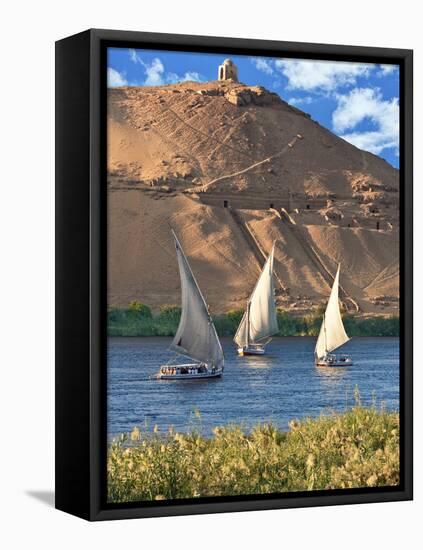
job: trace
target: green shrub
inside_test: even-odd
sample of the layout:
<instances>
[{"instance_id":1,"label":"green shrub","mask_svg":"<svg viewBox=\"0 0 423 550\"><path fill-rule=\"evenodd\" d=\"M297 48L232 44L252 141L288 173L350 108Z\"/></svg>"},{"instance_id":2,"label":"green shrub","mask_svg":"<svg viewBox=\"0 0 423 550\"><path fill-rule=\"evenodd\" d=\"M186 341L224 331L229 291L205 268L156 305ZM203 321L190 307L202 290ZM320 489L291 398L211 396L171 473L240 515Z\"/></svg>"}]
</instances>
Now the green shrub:
<instances>
[{"instance_id":1,"label":"green shrub","mask_svg":"<svg viewBox=\"0 0 423 550\"><path fill-rule=\"evenodd\" d=\"M150 308L138 301L132 301L127 309L110 308L108 315L108 336L174 336L180 320L181 312L181 307L176 305L163 305L157 314L153 315ZM399 317L374 317L365 319L344 314L344 322L347 333L352 337L357 336L399 336ZM304 317L298 317L280 309L277 314L279 330L278 336L318 336L322 320L322 312L318 311ZM212 316L219 336L224 337L234 336L245 311L238 309L233 309L226 314Z\"/></svg>"},{"instance_id":2,"label":"green shrub","mask_svg":"<svg viewBox=\"0 0 423 550\"><path fill-rule=\"evenodd\" d=\"M350 336L399 336L400 326L399 317L375 317L364 319L351 316L345 316L344 321L345 329Z\"/></svg>"},{"instance_id":3,"label":"green shrub","mask_svg":"<svg viewBox=\"0 0 423 550\"><path fill-rule=\"evenodd\" d=\"M109 311L108 314L108 318L109 324L124 324L126 320L126 310L121 309L112 307Z\"/></svg>"},{"instance_id":4,"label":"green shrub","mask_svg":"<svg viewBox=\"0 0 423 550\"><path fill-rule=\"evenodd\" d=\"M146 305L136 300L134 300L129 303L128 312L131 315L138 318L146 318L151 319L152 317L152 313L150 308Z\"/></svg>"},{"instance_id":5,"label":"green shrub","mask_svg":"<svg viewBox=\"0 0 423 550\"><path fill-rule=\"evenodd\" d=\"M278 311L277 317L278 321L279 331L278 335L281 336L308 335L307 323L304 318L293 317L286 312Z\"/></svg>"},{"instance_id":6,"label":"green shrub","mask_svg":"<svg viewBox=\"0 0 423 550\"><path fill-rule=\"evenodd\" d=\"M178 324L180 319L181 313L181 307L176 305L162 305L159 311L158 320L161 321L172 322Z\"/></svg>"},{"instance_id":7,"label":"green shrub","mask_svg":"<svg viewBox=\"0 0 423 550\"><path fill-rule=\"evenodd\" d=\"M227 312L226 317L231 321L237 326L239 325L244 314L244 310L240 309L232 309Z\"/></svg>"}]
</instances>

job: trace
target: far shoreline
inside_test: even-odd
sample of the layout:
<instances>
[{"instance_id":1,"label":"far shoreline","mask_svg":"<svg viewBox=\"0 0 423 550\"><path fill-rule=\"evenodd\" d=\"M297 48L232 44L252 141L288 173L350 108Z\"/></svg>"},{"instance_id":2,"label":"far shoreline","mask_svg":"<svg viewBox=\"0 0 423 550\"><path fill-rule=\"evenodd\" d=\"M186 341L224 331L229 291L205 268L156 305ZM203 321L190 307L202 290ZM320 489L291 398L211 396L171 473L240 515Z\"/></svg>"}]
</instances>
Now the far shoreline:
<instances>
[{"instance_id":1,"label":"far shoreline","mask_svg":"<svg viewBox=\"0 0 423 550\"><path fill-rule=\"evenodd\" d=\"M178 329L181 311L180 307L172 305L162 307L158 313L153 313L149 307L139 302L132 302L128 308L110 308L107 314L107 336L112 337L151 337L164 336L173 337ZM343 313L343 320L346 332L351 337L400 337L400 321L399 316L385 316L381 315L366 317ZM275 336L284 337L317 337L319 333L323 312L318 311L302 316L297 316L285 311L279 310L277 315L279 331ZM243 310L232 310L224 314L214 315L213 320L219 337L233 337L235 334L243 315Z\"/></svg>"}]
</instances>

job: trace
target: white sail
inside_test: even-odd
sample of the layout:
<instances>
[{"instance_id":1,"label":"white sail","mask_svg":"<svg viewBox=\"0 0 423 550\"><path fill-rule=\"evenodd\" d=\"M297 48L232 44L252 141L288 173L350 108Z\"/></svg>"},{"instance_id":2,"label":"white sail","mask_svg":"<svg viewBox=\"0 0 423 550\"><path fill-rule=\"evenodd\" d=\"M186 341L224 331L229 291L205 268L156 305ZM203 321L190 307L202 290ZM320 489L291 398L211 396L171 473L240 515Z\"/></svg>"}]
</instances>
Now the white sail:
<instances>
[{"instance_id":1,"label":"white sail","mask_svg":"<svg viewBox=\"0 0 423 550\"><path fill-rule=\"evenodd\" d=\"M185 255L175 233L172 231L174 237L181 282L182 309L180 322L170 349L198 361L206 363L210 366L221 367L224 361L222 348L206 304L191 270Z\"/></svg>"},{"instance_id":2,"label":"white sail","mask_svg":"<svg viewBox=\"0 0 423 550\"><path fill-rule=\"evenodd\" d=\"M319 359L323 358L326 354L335 350L349 340L349 338L345 331L340 311L338 293L339 295L339 281L340 265L338 268L332 288L317 341L316 343L315 354Z\"/></svg>"},{"instance_id":3,"label":"white sail","mask_svg":"<svg viewBox=\"0 0 423 550\"><path fill-rule=\"evenodd\" d=\"M247 311L249 310L246 310L241 320L234 338L235 343L240 347L243 347L248 346L248 326Z\"/></svg>"},{"instance_id":4,"label":"white sail","mask_svg":"<svg viewBox=\"0 0 423 550\"><path fill-rule=\"evenodd\" d=\"M234 340L238 346L243 347L249 344L262 343L278 332L277 314L276 309L274 293L273 267L274 261L274 244L272 250L264 266L255 288L247 305L247 308L236 333Z\"/></svg>"}]
</instances>

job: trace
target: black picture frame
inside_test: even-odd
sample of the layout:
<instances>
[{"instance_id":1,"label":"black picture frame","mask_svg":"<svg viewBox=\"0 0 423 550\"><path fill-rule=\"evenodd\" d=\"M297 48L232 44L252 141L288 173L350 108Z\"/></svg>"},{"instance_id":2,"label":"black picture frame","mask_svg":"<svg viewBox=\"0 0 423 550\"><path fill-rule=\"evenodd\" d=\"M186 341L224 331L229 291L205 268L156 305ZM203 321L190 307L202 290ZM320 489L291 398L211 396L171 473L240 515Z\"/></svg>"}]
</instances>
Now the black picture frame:
<instances>
[{"instance_id":1,"label":"black picture frame","mask_svg":"<svg viewBox=\"0 0 423 550\"><path fill-rule=\"evenodd\" d=\"M56 42L56 499L56 508L89 520L99 520L331 505L408 500L412 499L412 443L413 421L412 364L412 239L413 115L412 108L413 80L413 54L411 50L301 43L91 29ZM394 487L340 490L241 497L225 497L112 505L106 503L106 336L106 246L107 242L106 195L106 48L111 46L284 57L376 63L394 63L400 66L400 298L401 339L400 344L400 485Z\"/></svg>"}]
</instances>

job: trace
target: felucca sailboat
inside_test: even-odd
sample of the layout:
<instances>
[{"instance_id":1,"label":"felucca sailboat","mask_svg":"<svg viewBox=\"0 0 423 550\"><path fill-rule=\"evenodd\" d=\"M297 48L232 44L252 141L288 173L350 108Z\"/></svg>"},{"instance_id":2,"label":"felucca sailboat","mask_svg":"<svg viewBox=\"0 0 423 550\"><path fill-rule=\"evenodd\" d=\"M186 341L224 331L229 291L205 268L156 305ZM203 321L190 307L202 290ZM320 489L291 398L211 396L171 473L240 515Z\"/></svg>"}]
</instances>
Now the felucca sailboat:
<instances>
[{"instance_id":1,"label":"felucca sailboat","mask_svg":"<svg viewBox=\"0 0 423 550\"><path fill-rule=\"evenodd\" d=\"M339 284L340 264L337 271L324 315L321 327L315 349L315 360L316 366L348 366L353 364L352 359L346 355L342 355L338 356L332 353L350 339L346 333L342 320L339 305Z\"/></svg>"},{"instance_id":2,"label":"felucca sailboat","mask_svg":"<svg viewBox=\"0 0 423 550\"><path fill-rule=\"evenodd\" d=\"M275 302L273 274L274 252L275 245L274 243L271 252L264 266L255 288L248 301L246 310L235 335L234 340L238 347L238 353L241 355L263 355L265 352L265 345L271 341L273 335L278 332L277 314Z\"/></svg>"},{"instance_id":3,"label":"felucca sailboat","mask_svg":"<svg viewBox=\"0 0 423 550\"><path fill-rule=\"evenodd\" d=\"M181 355L189 358L195 362L172 365L163 365L157 375L160 379L175 380L214 378L222 375L224 367L224 360L223 351L214 325L207 306L192 272L186 257L174 231L172 230L175 243L181 283L182 303L181 319L170 349Z\"/></svg>"}]
</instances>

